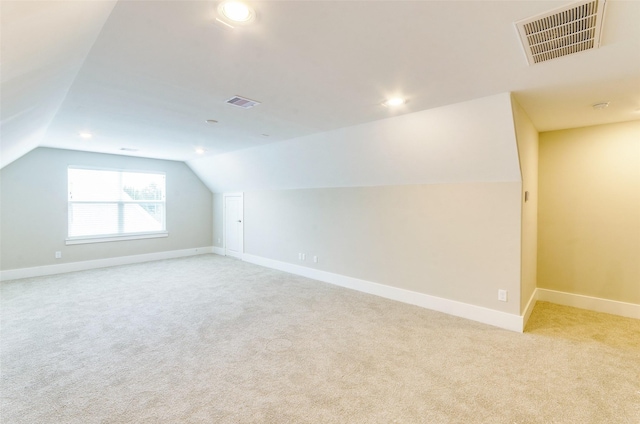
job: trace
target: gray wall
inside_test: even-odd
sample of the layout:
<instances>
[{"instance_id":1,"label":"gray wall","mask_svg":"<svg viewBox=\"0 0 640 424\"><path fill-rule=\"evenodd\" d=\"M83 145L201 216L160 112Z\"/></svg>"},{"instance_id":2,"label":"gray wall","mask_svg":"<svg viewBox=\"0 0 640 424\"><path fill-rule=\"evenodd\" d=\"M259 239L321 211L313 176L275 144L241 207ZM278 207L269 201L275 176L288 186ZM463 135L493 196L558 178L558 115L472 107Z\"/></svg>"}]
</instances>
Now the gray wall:
<instances>
[{"instance_id":1,"label":"gray wall","mask_svg":"<svg viewBox=\"0 0 640 424\"><path fill-rule=\"evenodd\" d=\"M214 193L213 196L213 246L222 248L224 245L224 232L223 228L224 224L223 220L224 208L224 203L223 194L218 193Z\"/></svg>"},{"instance_id":2,"label":"gray wall","mask_svg":"<svg viewBox=\"0 0 640 424\"><path fill-rule=\"evenodd\" d=\"M0 269L7 270L157 252L212 246L212 194L187 165L181 162L159 160L46 148L38 148L5 167L0 172ZM156 171L164 171L167 177L167 212L166 223L169 237L65 246L67 232L67 169L69 165ZM62 259L54 259L55 250L62 252Z\"/></svg>"}]
</instances>

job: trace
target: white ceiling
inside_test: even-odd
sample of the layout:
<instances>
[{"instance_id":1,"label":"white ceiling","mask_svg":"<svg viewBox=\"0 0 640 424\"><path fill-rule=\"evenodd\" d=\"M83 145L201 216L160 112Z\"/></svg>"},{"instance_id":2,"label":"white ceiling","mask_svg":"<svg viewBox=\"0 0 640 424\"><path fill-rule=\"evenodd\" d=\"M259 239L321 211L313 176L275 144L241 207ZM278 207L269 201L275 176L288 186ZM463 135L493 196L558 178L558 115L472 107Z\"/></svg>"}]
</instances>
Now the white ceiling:
<instances>
[{"instance_id":1,"label":"white ceiling","mask_svg":"<svg viewBox=\"0 0 640 424\"><path fill-rule=\"evenodd\" d=\"M136 156L187 161L195 158L194 147L205 147L208 156L332 130L511 91L540 131L640 119L640 1L608 0L601 48L528 67L513 22L571 3L566 1L251 1L258 18L252 26L223 31L215 22L216 1L2 1L1 161L3 166L35 147L43 146L122 154L121 147L139 149ZM223 103L236 94L263 102L247 111ZM395 111L379 104L392 94L408 97L408 103ZM594 112L591 104L610 100L610 108ZM89 131L95 135L89 142L78 138L79 131ZM206 119L218 119L218 125L205 124Z\"/></svg>"}]
</instances>

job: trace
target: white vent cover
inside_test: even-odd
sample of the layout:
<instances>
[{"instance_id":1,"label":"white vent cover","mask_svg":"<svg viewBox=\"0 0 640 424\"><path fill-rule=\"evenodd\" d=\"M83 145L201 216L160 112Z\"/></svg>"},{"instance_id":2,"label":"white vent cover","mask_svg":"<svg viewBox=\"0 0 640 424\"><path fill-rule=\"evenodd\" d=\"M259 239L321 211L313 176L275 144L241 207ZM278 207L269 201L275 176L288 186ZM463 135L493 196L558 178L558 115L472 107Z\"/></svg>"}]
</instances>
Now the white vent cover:
<instances>
[{"instance_id":1,"label":"white vent cover","mask_svg":"<svg viewBox=\"0 0 640 424\"><path fill-rule=\"evenodd\" d=\"M260 102L259 102L238 96L234 96L226 101L227 104L230 104L244 109L248 109L252 107L260 104Z\"/></svg>"},{"instance_id":2,"label":"white vent cover","mask_svg":"<svg viewBox=\"0 0 640 424\"><path fill-rule=\"evenodd\" d=\"M527 19L515 23L520 35L528 61L530 65L587 50L599 47L605 3L606 0L588 0L579 2Z\"/></svg>"}]
</instances>

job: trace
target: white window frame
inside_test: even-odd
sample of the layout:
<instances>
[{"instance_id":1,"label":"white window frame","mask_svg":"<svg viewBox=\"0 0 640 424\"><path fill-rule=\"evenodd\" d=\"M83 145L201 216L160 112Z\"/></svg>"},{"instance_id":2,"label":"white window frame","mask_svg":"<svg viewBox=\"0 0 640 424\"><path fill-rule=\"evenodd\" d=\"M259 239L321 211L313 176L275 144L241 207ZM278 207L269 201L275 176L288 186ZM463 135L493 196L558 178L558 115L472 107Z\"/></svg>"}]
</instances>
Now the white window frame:
<instances>
[{"instance_id":1,"label":"white window frame","mask_svg":"<svg viewBox=\"0 0 640 424\"><path fill-rule=\"evenodd\" d=\"M131 173L157 174L165 176L165 199L161 201L131 201L127 200L113 201L72 201L67 196L67 236L65 240L65 245L70 245L107 242L169 237L169 233L166 228L166 173L161 171L138 170L132 169L110 168L70 165L67 169L67 190L68 188L69 169L75 169ZM126 204L151 203L160 203L164 204L164 230L148 232L143 232L119 234L90 235L82 236L69 236L69 216L71 203L82 204L110 204L117 203L120 210Z\"/></svg>"}]
</instances>

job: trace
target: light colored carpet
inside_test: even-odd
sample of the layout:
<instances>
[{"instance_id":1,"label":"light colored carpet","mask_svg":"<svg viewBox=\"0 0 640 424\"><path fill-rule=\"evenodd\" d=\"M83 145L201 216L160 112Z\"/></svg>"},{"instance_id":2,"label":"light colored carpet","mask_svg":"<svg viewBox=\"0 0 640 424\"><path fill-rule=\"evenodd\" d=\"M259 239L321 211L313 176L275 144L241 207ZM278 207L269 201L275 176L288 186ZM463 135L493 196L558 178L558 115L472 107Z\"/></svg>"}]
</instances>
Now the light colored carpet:
<instances>
[{"instance_id":1,"label":"light colored carpet","mask_svg":"<svg viewBox=\"0 0 640 424\"><path fill-rule=\"evenodd\" d=\"M640 423L640 321L543 303L537 304L525 334L519 334L214 255L197 256L1 283L2 328L1 367L2 423L468 423Z\"/></svg>"}]
</instances>

